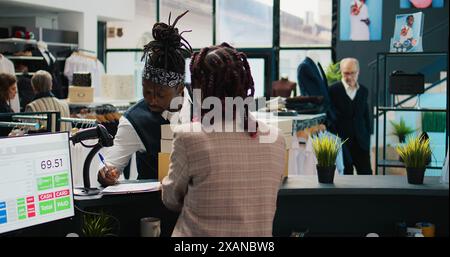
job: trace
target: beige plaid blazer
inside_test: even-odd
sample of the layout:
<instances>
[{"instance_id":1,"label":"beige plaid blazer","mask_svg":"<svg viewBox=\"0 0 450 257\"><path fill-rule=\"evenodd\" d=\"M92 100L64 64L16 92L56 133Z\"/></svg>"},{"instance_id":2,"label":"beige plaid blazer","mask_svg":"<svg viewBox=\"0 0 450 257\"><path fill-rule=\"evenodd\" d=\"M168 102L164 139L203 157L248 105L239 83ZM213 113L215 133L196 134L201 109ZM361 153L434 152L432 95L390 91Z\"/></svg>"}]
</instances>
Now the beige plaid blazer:
<instances>
[{"instance_id":1,"label":"beige plaid blazer","mask_svg":"<svg viewBox=\"0 0 450 257\"><path fill-rule=\"evenodd\" d=\"M51 111L60 112L61 118L65 117L68 118L70 117L70 111L69 107L67 103L60 100L55 97L45 97L34 100L25 107L25 112L46 112ZM60 131L71 131L71 123L61 122ZM42 125L46 124L46 122L41 122ZM52 128L56 125L52 123ZM53 120L53 123L57 122Z\"/></svg>"},{"instance_id":2,"label":"beige plaid blazer","mask_svg":"<svg viewBox=\"0 0 450 257\"><path fill-rule=\"evenodd\" d=\"M170 209L181 212L173 232L171 236L223 236L237 237L272 236L272 228L276 207L277 195L284 171L286 151L284 139L278 129L270 127L271 133L275 133L275 143L260 143L260 137L268 134L259 133L258 138L251 138L247 132L219 133L191 132L175 133L168 176L162 180L162 199L165 205Z\"/></svg>"}]
</instances>

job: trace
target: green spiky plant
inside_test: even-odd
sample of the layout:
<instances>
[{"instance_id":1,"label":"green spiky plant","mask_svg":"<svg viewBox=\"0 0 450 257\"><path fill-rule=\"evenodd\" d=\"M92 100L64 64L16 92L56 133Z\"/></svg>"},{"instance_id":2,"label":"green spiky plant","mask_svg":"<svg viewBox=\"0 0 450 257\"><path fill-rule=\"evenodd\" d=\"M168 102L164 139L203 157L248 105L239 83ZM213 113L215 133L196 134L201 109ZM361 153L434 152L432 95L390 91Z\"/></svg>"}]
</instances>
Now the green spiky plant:
<instances>
[{"instance_id":1,"label":"green spiky plant","mask_svg":"<svg viewBox=\"0 0 450 257\"><path fill-rule=\"evenodd\" d=\"M326 67L326 76L328 84L329 85L331 85L342 80L342 75L340 69L340 62L336 62L338 63L332 63Z\"/></svg>"},{"instance_id":2,"label":"green spiky plant","mask_svg":"<svg viewBox=\"0 0 450 257\"><path fill-rule=\"evenodd\" d=\"M318 162L317 166L323 168L328 167L332 167L336 164L336 159L340 149L345 142L340 143L340 139L337 137L333 137L329 135L322 135L318 136L313 136L312 141L313 149Z\"/></svg>"},{"instance_id":3,"label":"green spiky plant","mask_svg":"<svg viewBox=\"0 0 450 257\"><path fill-rule=\"evenodd\" d=\"M85 214L83 217L83 223L82 232L85 237L97 237L118 236L113 233L114 221L112 217L101 211L98 215L90 214Z\"/></svg>"},{"instance_id":4,"label":"green spiky plant","mask_svg":"<svg viewBox=\"0 0 450 257\"><path fill-rule=\"evenodd\" d=\"M390 121L391 125L392 125L394 130L392 134L398 137L400 143L404 143L407 136L412 133L416 131L415 130L408 126L406 124L403 118L400 118L400 120L398 123L394 121Z\"/></svg>"},{"instance_id":5,"label":"green spiky plant","mask_svg":"<svg viewBox=\"0 0 450 257\"><path fill-rule=\"evenodd\" d=\"M429 138L425 138L422 134L421 136L417 136L413 137L413 136L408 137L407 144L397 146L396 150L402 159L405 164L406 168L425 168L429 161L431 157L432 152L431 151Z\"/></svg>"}]
</instances>

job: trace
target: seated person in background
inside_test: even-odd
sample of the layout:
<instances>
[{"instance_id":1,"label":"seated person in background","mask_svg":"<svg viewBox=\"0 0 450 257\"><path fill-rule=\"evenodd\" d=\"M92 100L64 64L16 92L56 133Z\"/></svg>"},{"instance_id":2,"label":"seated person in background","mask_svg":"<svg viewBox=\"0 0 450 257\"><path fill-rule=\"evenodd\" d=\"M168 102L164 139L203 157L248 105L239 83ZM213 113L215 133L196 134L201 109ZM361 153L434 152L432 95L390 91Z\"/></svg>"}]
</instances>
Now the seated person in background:
<instances>
[{"instance_id":1,"label":"seated person in background","mask_svg":"<svg viewBox=\"0 0 450 257\"><path fill-rule=\"evenodd\" d=\"M203 109L200 117L194 117L194 120L203 119L202 123L185 124L178 127L174 134L173 149L170 159L169 174L162 180L162 200L166 207L175 211L182 211L171 236L272 236L272 229L276 206L277 196L285 166L285 142L281 133L273 128L271 142L264 142L264 131L270 131L266 124L255 121L249 114L249 109L235 104L226 110ZM238 51L225 43L218 46L207 47L194 54L190 65L193 91L200 90L202 102L205 98L217 100L216 108L224 107L225 100L253 98L254 84L245 54ZM211 113L222 113L222 120L218 120L216 116L211 120ZM196 132L187 132L192 127Z\"/></svg>"},{"instance_id":2,"label":"seated person in background","mask_svg":"<svg viewBox=\"0 0 450 257\"><path fill-rule=\"evenodd\" d=\"M0 73L0 114L5 113L12 113L14 112L10 106L10 101L14 99L17 91L17 81L15 76L5 73ZM8 136L12 129L7 127L0 127L0 137L4 137ZM10 116L6 117L0 116L0 121L7 122L13 121Z\"/></svg>"},{"instance_id":3,"label":"seated person in background","mask_svg":"<svg viewBox=\"0 0 450 257\"><path fill-rule=\"evenodd\" d=\"M143 94L144 98L133 106L120 118L117 133L114 140L114 145L106 151L105 160L107 166L98 171L98 181L101 185L106 186L115 184L132 157L136 152L137 179L158 179L158 155L161 145L161 124L168 124L172 116L179 112L179 116L182 122L190 122L189 99L184 86L185 66L185 58L190 57L192 49L183 43L175 23L170 26L164 23L155 23L151 32L155 39L148 43L144 48L145 65L142 76ZM185 95L181 109L171 109L171 101L175 98ZM177 17L177 21L188 12Z\"/></svg>"},{"instance_id":4,"label":"seated person in background","mask_svg":"<svg viewBox=\"0 0 450 257\"><path fill-rule=\"evenodd\" d=\"M278 96L287 98L291 96L292 92L294 92L294 96L296 96L296 83L288 80L288 76L286 75L281 75L281 80L272 82L272 97L278 97Z\"/></svg>"},{"instance_id":5,"label":"seated person in background","mask_svg":"<svg viewBox=\"0 0 450 257\"><path fill-rule=\"evenodd\" d=\"M70 112L68 104L60 100L54 96L51 92L53 83L51 74L46 71L39 70L32 76L31 81L32 87L35 93L35 95L32 102L25 106L25 112L47 112L51 111L56 112L60 112L61 116L66 118L70 117ZM70 123L61 122L61 131L70 131L71 127Z\"/></svg>"}]
</instances>

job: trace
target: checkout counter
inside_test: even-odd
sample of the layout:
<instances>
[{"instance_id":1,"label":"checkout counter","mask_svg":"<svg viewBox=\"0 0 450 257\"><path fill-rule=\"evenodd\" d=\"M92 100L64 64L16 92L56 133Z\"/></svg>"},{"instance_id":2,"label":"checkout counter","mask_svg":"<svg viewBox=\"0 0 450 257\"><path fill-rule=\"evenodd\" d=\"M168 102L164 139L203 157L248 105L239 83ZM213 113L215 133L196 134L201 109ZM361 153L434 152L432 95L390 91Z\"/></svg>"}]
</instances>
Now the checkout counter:
<instances>
[{"instance_id":1,"label":"checkout counter","mask_svg":"<svg viewBox=\"0 0 450 257\"><path fill-rule=\"evenodd\" d=\"M436 236L449 236L449 189L448 184L439 183L439 177L426 177L423 185L408 185L406 176L336 176L333 184L319 184L316 176L295 176L286 178L279 192L273 231L273 236L289 236L293 232L302 232L309 231L305 236L351 236L362 237L372 232L384 236L396 236L396 223L403 222L412 227L418 222L429 222L434 224L436 228Z\"/></svg>"},{"instance_id":2,"label":"checkout counter","mask_svg":"<svg viewBox=\"0 0 450 257\"><path fill-rule=\"evenodd\" d=\"M369 233L376 233L383 237L397 236L396 223L404 222L411 227L418 222L429 222L435 225L435 235L439 237L449 237L449 185L440 183L438 177L426 177L423 185L410 185L403 176L336 176L333 184L319 184L316 176L290 176L283 181L278 195L277 208L273 224L273 236L278 237L289 237L294 231L299 233L307 231L305 237L319 237L326 236L347 237L351 236L363 237ZM74 217L37 226L12 234L12 236L65 236L69 233L77 233L81 236L81 222L83 214L80 210L87 211L98 211L102 210L106 213L112 215L120 221L120 236L140 237L140 217L157 217L161 219L161 237L169 237L176 223L178 214L167 209L162 203L160 190L153 192L103 196L99 199L83 200L75 200L76 211Z\"/></svg>"},{"instance_id":3,"label":"checkout counter","mask_svg":"<svg viewBox=\"0 0 450 257\"><path fill-rule=\"evenodd\" d=\"M351 236L362 237L371 232L384 236L396 236L396 223L404 222L409 226L413 226L418 222L429 222L434 224L436 228L436 236L449 236L449 189L448 184L439 183L439 177L426 177L423 185L412 185L407 183L405 176L336 176L333 184L319 184L316 176L292 176L285 179L278 194L277 209L273 225L273 236L289 237L293 232L308 232L305 236ZM113 215L120 220L120 236L139 236L139 222L140 218L149 216L161 218L161 236L170 236L175 225L178 214L170 211L162 204L160 191L155 192L108 196L93 200L76 200L75 205L84 210L96 210L101 209Z\"/></svg>"}]
</instances>

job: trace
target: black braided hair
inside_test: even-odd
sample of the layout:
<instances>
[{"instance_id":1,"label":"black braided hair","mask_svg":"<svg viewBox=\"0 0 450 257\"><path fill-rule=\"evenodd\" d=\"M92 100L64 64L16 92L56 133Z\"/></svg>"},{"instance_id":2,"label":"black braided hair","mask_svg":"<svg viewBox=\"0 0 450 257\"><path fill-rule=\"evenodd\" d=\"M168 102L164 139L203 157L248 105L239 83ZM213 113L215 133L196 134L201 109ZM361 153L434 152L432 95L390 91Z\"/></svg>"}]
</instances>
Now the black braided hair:
<instances>
[{"instance_id":1,"label":"black braided hair","mask_svg":"<svg viewBox=\"0 0 450 257\"><path fill-rule=\"evenodd\" d=\"M208 47L204 48L199 52L194 53L190 65L192 89L201 89L201 96L202 100L211 96L217 97L222 100L222 105L226 97L243 97L241 98L253 97L255 91L254 82L251 74L250 67L245 54L238 51L227 43L222 43L221 45ZM245 106L244 115L244 128L246 131L248 127L249 115L248 106ZM250 133L253 137L256 133Z\"/></svg>"},{"instance_id":2,"label":"black braided hair","mask_svg":"<svg viewBox=\"0 0 450 257\"><path fill-rule=\"evenodd\" d=\"M179 33L177 28L175 27L179 19L183 17L189 11L186 11L177 17L172 25L170 23L170 18L171 14L169 14L169 19L168 24L160 22L154 24L152 31L152 33L154 40L144 46L144 53L141 60L147 58L145 62L150 62L151 65L156 68L163 68L163 69L181 74L185 74L185 59L191 56L192 52L192 48L188 41L181 36L185 32L192 32L190 30Z\"/></svg>"}]
</instances>

